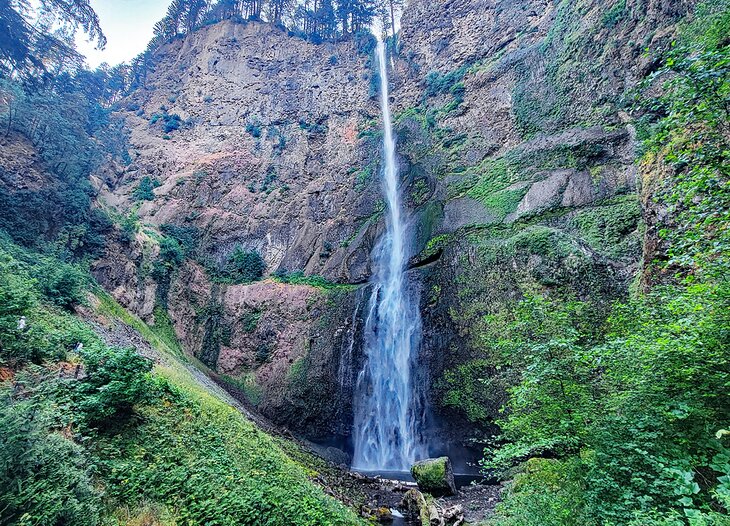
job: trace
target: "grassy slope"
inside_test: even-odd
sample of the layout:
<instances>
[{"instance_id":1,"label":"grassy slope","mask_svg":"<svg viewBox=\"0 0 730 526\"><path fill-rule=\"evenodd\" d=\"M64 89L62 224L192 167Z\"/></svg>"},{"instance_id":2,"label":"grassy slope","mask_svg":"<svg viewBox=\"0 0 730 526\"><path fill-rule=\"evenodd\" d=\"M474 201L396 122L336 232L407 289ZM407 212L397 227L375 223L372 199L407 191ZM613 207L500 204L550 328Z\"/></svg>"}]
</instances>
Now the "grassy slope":
<instances>
[{"instance_id":1,"label":"grassy slope","mask_svg":"<svg viewBox=\"0 0 730 526\"><path fill-rule=\"evenodd\" d=\"M165 326L151 328L125 310L100 289L90 299L94 319L110 326L120 322L137 330L159 357L151 373L133 381L144 381L146 395L135 404L132 416L105 421L102 429L84 427L82 414L78 410L90 401L83 389L85 378L60 375L56 372L63 362L81 363L98 353L106 357L122 352L109 349L88 323L54 305L39 285L41 261L50 258L23 250L4 239L0 245L0 323L0 364L4 370L0 391L4 401L0 417L7 419L29 404L39 407L31 414L54 414L39 436L50 437L74 453L69 456L59 449L57 458L38 461L44 470L48 462L57 473L66 473L72 464L86 465L88 479L99 496L86 498L91 511L60 519L68 524L152 525L353 525L362 522L351 510L329 496L307 478L314 473L287 453L297 448L266 435L237 410L207 391L184 365L179 346ZM12 466L28 467L0 451L0 501L15 499L11 517L0 516L1 524L39 524L49 520L47 496L56 491L61 495L74 495L75 490L50 476L27 474L22 480ZM14 490L27 483L28 477L41 481L44 495L25 495ZM127 379L116 376L98 390L110 389L125 392ZM28 318L28 329L20 332L14 327L21 314ZM34 441L29 441L20 448L22 456L33 451ZM83 343L81 357L73 351L79 341ZM54 500L63 508L62 498Z\"/></svg>"},{"instance_id":2,"label":"grassy slope","mask_svg":"<svg viewBox=\"0 0 730 526\"><path fill-rule=\"evenodd\" d=\"M114 484L114 491L122 501L130 501L140 494L150 501L161 500L175 510L180 522L198 524L294 524L298 525L357 524L358 519L335 500L328 497L307 479L307 469L286 455L273 439L258 429L238 411L205 390L179 361L177 349L166 342L166 338L123 309L106 294L101 292L103 311L116 313L121 321L137 329L158 352L171 359L155 367L155 373L166 380L179 395L177 400L167 400L140 409L143 424L101 442L98 448L113 452L105 463L105 475Z\"/></svg>"}]
</instances>

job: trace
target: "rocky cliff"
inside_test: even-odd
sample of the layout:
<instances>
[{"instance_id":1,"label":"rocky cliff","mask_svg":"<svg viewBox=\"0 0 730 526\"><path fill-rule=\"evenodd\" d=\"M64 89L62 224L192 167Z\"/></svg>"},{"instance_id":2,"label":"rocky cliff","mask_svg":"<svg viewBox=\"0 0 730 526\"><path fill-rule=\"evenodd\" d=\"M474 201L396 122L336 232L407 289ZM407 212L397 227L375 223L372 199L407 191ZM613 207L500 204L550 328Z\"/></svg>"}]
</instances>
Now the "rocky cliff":
<instances>
[{"instance_id":1,"label":"rocky cliff","mask_svg":"<svg viewBox=\"0 0 730 526\"><path fill-rule=\"evenodd\" d=\"M97 175L101 201L138 223L133 240L120 238L110 244L107 257L95 264L94 276L122 302L149 321L166 309L186 350L238 386L263 413L299 432L318 439L331 435L348 419L349 395L343 395L337 406L329 402L342 396L336 382L340 348L351 346L354 283L365 283L369 275L369 253L377 234L382 208L375 173L363 171L377 155L377 142L360 137L378 115L377 103L371 100L369 55L358 50L358 41L316 46L262 23L238 24L224 21L159 49L155 57L156 69L147 77L145 86L123 102L131 162L126 166L109 166ZM232 285L216 274L236 248L258 252L266 263L266 275L296 272L324 277L323 286L291 285L269 280L251 285ZM159 252L160 235L170 224L185 232L196 251L162 285L151 270ZM152 200L137 200L135 191L146 177L155 188Z\"/></svg>"},{"instance_id":2,"label":"rocky cliff","mask_svg":"<svg viewBox=\"0 0 730 526\"><path fill-rule=\"evenodd\" d=\"M94 269L95 276L119 301L150 321L168 314L185 348L237 388L268 417L312 439L347 443L351 421L351 386L361 360L359 337L370 269L370 251L382 228L379 188L379 112L375 100L370 41L313 45L261 23L237 24L226 22L204 28L159 50L145 86L123 102L131 161L127 166L107 166L96 178L101 201L138 225L132 236L118 235ZM625 294L640 264L642 231L635 162L637 138L627 113L630 91L654 66L643 51L668 43L676 21L687 13L689 3L633 0L608 2L455 0L435 2L412 0L406 8L397 45L391 45L394 69L392 97L406 204L412 213L413 253L409 278L420 291L424 319L423 374L429 388L433 449L482 437L489 432L508 380L492 367L481 338L491 320L509 312L523 295L536 292L591 301L598 324L611 302ZM216 274L236 247L261 253L266 265L265 280L251 284L232 284ZM165 280L155 279L153 269L162 236L183 229L192 247L187 257ZM153 199L139 201L137 190L145 177L155 186ZM478 398L487 411L475 411L469 401Z\"/></svg>"}]
</instances>

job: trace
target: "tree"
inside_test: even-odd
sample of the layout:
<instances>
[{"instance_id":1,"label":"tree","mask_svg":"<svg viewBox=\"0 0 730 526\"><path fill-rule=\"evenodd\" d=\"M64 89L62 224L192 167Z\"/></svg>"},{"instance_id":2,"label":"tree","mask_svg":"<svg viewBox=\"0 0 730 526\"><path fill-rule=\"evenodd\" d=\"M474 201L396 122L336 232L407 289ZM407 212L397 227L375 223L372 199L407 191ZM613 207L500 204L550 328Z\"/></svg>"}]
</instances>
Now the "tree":
<instances>
[{"instance_id":1,"label":"tree","mask_svg":"<svg viewBox=\"0 0 730 526\"><path fill-rule=\"evenodd\" d=\"M106 39L101 29L97 15L90 5L88 0L41 0L38 9L31 9L28 0L7 0L0 3L0 75L11 76L17 72L29 78L39 76L53 68L62 69L68 66L69 58L79 66L78 57L73 46L73 36L79 27L93 40L97 42L97 47L102 50L106 44ZM31 23L32 18L38 19Z\"/></svg>"},{"instance_id":2,"label":"tree","mask_svg":"<svg viewBox=\"0 0 730 526\"><path fill-rule=\"evenodd\" d=\"M329 40L334 40L337 36L337 21L334 7L331 0L321 0L315 16L317 22L318 34L322 39Z\"/></svg>"},{"instance_id":3,"label":"tree","mask_svg":"<svg viewBox=\"0 0 730 526\"><path fill-rule=\"evenodd\" d=\"M237 247L229 257L226 266L225 270L227 277L236 283L242 283L255 281L261 278L267 266L258 252L245 250L240 247Z\"/></svg>"}]
</instances>

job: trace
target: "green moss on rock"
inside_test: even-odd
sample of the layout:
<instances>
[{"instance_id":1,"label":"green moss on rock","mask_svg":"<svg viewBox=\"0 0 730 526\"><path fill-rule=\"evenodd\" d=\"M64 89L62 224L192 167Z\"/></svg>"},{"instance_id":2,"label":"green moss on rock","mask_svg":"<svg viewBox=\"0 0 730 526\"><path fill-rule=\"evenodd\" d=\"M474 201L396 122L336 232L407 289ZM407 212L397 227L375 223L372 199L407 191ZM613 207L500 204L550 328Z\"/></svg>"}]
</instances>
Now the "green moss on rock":
<instances>
[{"instance_id":1,"label":"green moss on rock","mask_svg":"<svg viewBox=\"0 0 730 526\"><path fill-rule=\"evenodd\" d=\"M435 496L452 495L456 493L456 489L454 480L452 467L449 458L444 456L439 458L422 460L413 465L410 472L421 490L429 493Z\"/></svg>"}]
</instances>

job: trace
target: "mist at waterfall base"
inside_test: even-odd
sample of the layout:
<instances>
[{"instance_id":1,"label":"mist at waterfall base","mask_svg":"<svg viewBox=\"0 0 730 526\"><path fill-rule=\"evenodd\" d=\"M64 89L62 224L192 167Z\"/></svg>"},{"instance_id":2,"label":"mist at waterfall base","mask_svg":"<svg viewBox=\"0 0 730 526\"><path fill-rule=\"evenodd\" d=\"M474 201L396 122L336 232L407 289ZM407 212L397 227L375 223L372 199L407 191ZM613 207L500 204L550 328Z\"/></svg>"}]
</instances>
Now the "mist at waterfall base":
<instances>
[{"instance_id":1,"label":"mist at waterfall base","mask_svg":"<svg viewBox=\"0 0 730 526\"><path fill-rule=\"evenodd\" d=\"M383 170L382 185L387 204L386 231L376 246L373 255L376 271L367 310L364 332L365 363L357 378L355 387L353 468L365 471L407 471L415 461L426 457L428 453L421 435L421 428L425 418L422 391L414 380L413 372L419 347L421 324L418 302L414 300L404 277L409 245L404 215L401 205L398 170L388 97L388 79L385 44L379 39L376 47L380 78L380 98L383 123Z\"/></svg>"}]
</instances>

